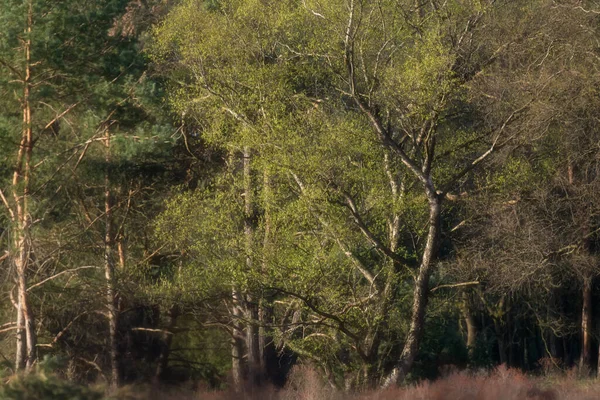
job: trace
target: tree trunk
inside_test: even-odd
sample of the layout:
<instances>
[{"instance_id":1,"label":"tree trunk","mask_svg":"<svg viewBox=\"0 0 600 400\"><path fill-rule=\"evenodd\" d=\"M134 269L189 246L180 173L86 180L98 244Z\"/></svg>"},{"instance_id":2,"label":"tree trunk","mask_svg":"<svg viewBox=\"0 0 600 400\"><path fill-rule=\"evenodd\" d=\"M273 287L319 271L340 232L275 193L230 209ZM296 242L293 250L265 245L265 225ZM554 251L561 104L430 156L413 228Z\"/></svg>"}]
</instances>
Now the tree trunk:
<instances>
[{"instance_id":1,"label":"tree trunk","mask_svg":"<svg viewBox=\"0 0 600 400\"><path fill-rule=\"evenodd\" d=\"M582 294L583 298L582 317L581 327L582 331L582 341L581 354L579 366L580 371L587 374L591 370L592 334L592 279L589 277L585 277L583 283Z\"/></svg>"},{"instance_id":2,"label":"tree trunk","mask_svg":"<svg viewBox=\"0 0 600 400\"><path fill-rule=\"evenodd\" d=\"M477 329L475 319L472 314L471 303L468 292L465 290L462 294L462 302L461 307L463 316L466 326L467 336L466 341L466 345L468 352L468 360L469 364L473 364L476 343Z\"/></svg>"},{"instance_id":3,"label":"tree trunk","mask_svg":"<svg viewBox=\"0 0 600 400\"><path fill-rule=\"evenodd\" d=\"M397 363L393 370L383 383L383 387L388 387L394 383L401 384L410 370L418 351L424 328L425 313L428 301L429 287L429 280L434 267L434 263L438 253L441 222L441 199L432 187L425 187L429 202L429 229L426 243L413 293L413 301L411 321L408 333L405 340L403 350Z\"/></svg>"},{"instance_id":4,"label":"tree trunk","mask_svg":"<svg viewBox=\"0 0 600 400\"><path fill-rule=\"evenodd\" d=\"M232 382L234 391L241 393L244 379L244 365L243 360L245 339L243 336L243 327L241 322L243 317L243 314L241 310L241 297L239 291L236 289L232 289L232 316L233 320L231 330L232 341L231 344L232 370Z\"/></svg>"},{"instance_id":5,"label":"tree trunk","mask_svg":"<svg viewBox=\"0 0 600 400\"><path fill-rule=\"evenodd\" d=\"M29 204L31 169L31 160L33 143L30 100L31 78L31 34L33 23L33 14L32 3L29 2L24 44L25 60L25 71L23 81L23 96L22 103L23 119L22 134L12 181L12 193L16 208L12 215L13 222L16 227L16 234L14 244L16 254L14 259L18 292L17 299L16 370L20 370L24 368L28 370L35 364L37 357L37 335L35 329L34 316L28 302L27 283L27 275L30 257L30 227ZM21 192L18 186L22 186Z\"/></svg>"},{"instance_id":6,"label":"tree trunk","mask_svg":"<svg viewBox=\"0 0 600 400\"><path fill-rule=\"evenodd\" d=\"M105 276L107 288L106 293L106 298L107 316L109 324L109 349L111 373L111 386L114 388L120 386L120 380L121 376L119 364L118 337L118 320L119 316L117 304L114 248L114 238L112 232L112 197L110 187L109 170L109 166L111 158L110 139L110 134L107 127L105 135L105 145L106 149L105 158L106 165L105 178L105 229L104 252Z\"/></svg>"},{"instance_id":7,"label":"tree trunk","mask_svg":"<svg viewBox=\"0 0 600 400\"><path fill-rule=\"evenodd\" d=\"M158 360L157 367L155 373L155 382L158 382L162 379L164 379L168 366L170 351L178 316L179 316L179 309L177 305L172 305L169 310L168 315L169 320L165 331L162 335L161 351Z\"/></svg>"},{"instance_id":8,"label":"tree trunk","mask_svg":"<svg viewBox=\"0 0 600 400\"><path fill-rule=\"evenodd\" d=\"M598 352L597 369L597 378L600 378L600 342L598 348Z\"/></svg>"},{"instance_id":9,"label":"tree trunk","mask_svg":"<svg viewBox=\"0 0 600 400\"><path fill-rule=\"evenodd\" d=\"M247 293L246 298L246 313L247 321L246 332L246 341L248 372L248 379L251 384L259 384L261 379L261 359L259 341L259 298L252 293ZM243 152L244 205L244 228L246 252L246 266L249 272L253 267L253 248L254 232L255 228L254 223L254 196L251 167L251 151L249 147L245 145Z\"/></svg>"},{"instance_id":10,"label":"tree trunk","mask_svg":"<svg viewBox=\"0 0 600 400\"><path fill-rule=\"evenodd\" d=\"M497 318L493 318L494 329L496 334L496 339L498 348L499 356L499 364L507 364L507 347L505 337L505 330L503 324L501 320Z\"/></svg>"},{"instance_id":11,"label":"tree trunk","mask_svg":"<svg viewBox=\"0 0 600 400\"><path fill-rule=\"evenodd\" d=\"M16 308L17 310L16 333L16 343L15 366L15 370L19 371L24 369L26 365L26 342L24 322L23 314L20 299L18 299Z\"/></svg>"},{"instance_id":12,"label":"tree trunk","mask_svg":"<svg viewBox=\"0 0 600 400\"><path fill-rule=\"evenodd\" d=\"M279 367L276 362L276 352L272 330L273 310L268 298L263 295L260 300L259 307L259 327L258 350L260 357L260 370L265 378L269 380L273 383L273 379ZM272 197L270 174L267 168L263 172L264 234L263 243L262 266L262 274L266 275L268 271L271 246L271 195Z\"/></svg>"}]
</instances>

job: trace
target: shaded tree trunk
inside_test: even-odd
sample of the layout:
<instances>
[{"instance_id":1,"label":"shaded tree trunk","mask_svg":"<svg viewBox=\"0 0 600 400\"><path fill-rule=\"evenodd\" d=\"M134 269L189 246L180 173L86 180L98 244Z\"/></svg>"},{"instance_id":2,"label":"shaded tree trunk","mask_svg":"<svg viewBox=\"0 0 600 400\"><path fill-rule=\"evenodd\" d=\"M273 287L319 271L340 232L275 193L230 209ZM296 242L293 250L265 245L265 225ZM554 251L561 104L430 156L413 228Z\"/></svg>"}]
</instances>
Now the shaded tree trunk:
<instances>
[{"instance_id":1,"label":"shaded tree trunk","mask_svg":"<svg viewBox=\"0 0 600 400\"><path fill-rule=\"evenodd\" d=\"M264 377L273 383L279 367L276 362L277 356L274 341L272 323L274 313L268 297L264 295L260 298L258 319L259 323L258 352L260 356L260 370ZM263 275L268 274L269 261L271 246L271 206L272 196L270 172L266 168L263 172L264 233L263 243L262 270Z\"/></svg>"},{"instance_id":2,"label":"shaded tree trunk","mask_svg":"<svg viewBox=\"0 0 600 400\"><path fill-rule=\"evenodd\" d=\"M260 299L253 293L247 293L245 305L247 321L246 332L246 341L248 372L248 380L253 384L259 384L261 377L261 358L259 340L259 305ZM255 226L254 225L254 190L251 167L251 161L252 155L249 147L245 146L243 152L243 169L244 191L244 229L246 252L246 266L249 271L254 268L253 257L253 246Z\"/></svg>"},{"instance_id":3,"label":"shaded tree trunk","mask_svg":"<svg viewBox=\"0 0 600 400\"><path fill-rule=\"evenodd\" d=\"M586 277L583 282L582 293L583 300L582 313L581 328L582 334L581 355L579 364L579 368L582 372L587 371L586 374L591 369L592 335L592 281L591 277Z\"/></svg>"},{"instance_id":4,"label":"shaded tree trunk","mask_svg":"<svg viewBox=\"0 0 600 400\"><path fill-rule=\"evenodd\" d=\"M477 329L475 319L472 314L471 301L469 297L469 293L466 291L462 291L462 298L461 309L465 323L466 327L466 345L468 352L468 358L469 364L473 364L476 343Z\"/></svg>"},{"instance_id":5,"label":"shaded tree trunk","mask_svg":"<svg viewBox=\"0 0 600 400\"><path fill-rule=\"evenodd\" d=\"M244 365L243 360L245 339L243 333L243 328L242 323L243 313L241 309L241 297L239 291L235 287L232 291L232 319L231 334L232 338L231 345L232 369L232 383L234 391L239 392L242 390L244 375Z\"/></svg>"},{"instance_id":6,"label":"shaded tree trunk","mask_svg":"<svg viewBox=\"0 0 600 400\"><path fill-rule=\"evenodd\" d=\"M157 382L164 378L168 367L170 352L175 329L179 315L179 308L176 304L170 307L168 314L168 321L166 329L163 333L161 339L161 350L155 373L155 382Z\"/></svg>"},{"instance_id":7,"label":"shaded tree trunk","mask_svg":"<svg viewBox=\"0 0 600 400\"><path fill-rule=\"evenodd\" d=\"M106 299L107 315L109 326L109 351L111 374L111 385L114 389L119 386L121 376L119 364L118 337L118 323L119 313L117 303L115 268L114 243L114 238L112 232L112 196L110 188L109 169L109 164L111 160L110 133L107 127L105 134L105 160L106 164L105 179L105 227L104 250L104 262L106 285Z\"/></svg>"}]
</instances>

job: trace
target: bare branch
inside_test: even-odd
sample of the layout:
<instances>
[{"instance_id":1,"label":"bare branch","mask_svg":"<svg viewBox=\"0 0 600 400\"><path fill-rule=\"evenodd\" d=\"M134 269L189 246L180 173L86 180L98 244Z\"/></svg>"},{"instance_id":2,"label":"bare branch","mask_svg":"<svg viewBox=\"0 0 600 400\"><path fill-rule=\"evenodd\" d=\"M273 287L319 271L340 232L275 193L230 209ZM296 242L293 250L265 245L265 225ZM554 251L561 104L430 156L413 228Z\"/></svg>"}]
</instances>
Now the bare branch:
<instances>
[{"instance_id":1,"label":"bare branch","mask_svg":"<svg viewBox=\"0 0 600 400\"><path fill-rule=\"evenodd\" d=\"M351 213L356 224L365 237L380 251L385 255L395 261L404 263L406 261L400 256L393 252L389 247L384 245L369 229L360 215L353 199L348 195L344 193L345 200L348 207Z\"/></svg>"},{"instance_id":2,"label":"bare branch","mask_svg":"<svg viewBox=\"0 0 600 400\"><path fill-rule=\"evenodd\" d=\"M2 190L0 188L0 198L8 211L13 222L16 220L14 212L10 206Z\"/></svg>"},{"instance_id":3,"label":"bare branch","mask_svg":"<svg viewBox=\"0 0 600 400\"><path fill-rule=\"evenodd\" d=\"M164 334L169 335L174 335L175 333L168 330L162 329L158 329L139 327L135 327L137 328L131 328L132 331L138 331L147 332Z\"/></svg>"},{"instance_id":4,"label":"bare branch","mask_svg":"<svg viewBox=\"0 0 600 400\"><path fill-rule=\"evenodd\" d=\"M522 112L528 108L532 101L529 101L527 104L515 110L508 116L499 129L489 149L482 154L449 180L438 193L443 195L449 191L455 183L474 169L496 151L505 146L514 138L514 135L509 137L501 143L497 143L502 133L509 124Z\"/></svg>"},{"instance_id":5,"label":"bare branch","mask_svg":"<svg viewBox=\"0 0 600 400\"><path fill-rule=\"evenodd\" d=\"M81 266L83 267L79 267L72 269L62 271L35 284L31 286L26 290L29 291L44 284L49 281L55 279L64 274L76 272L76 271L86 269L96 269L99 267L93 266Z\"/></svg>"},{"instance_id":6,"label":"bare branch","mask_svg":"<svg viewBox=\"0 0 600 400\"><path fill-rule=\"evenodd\" d=\"M470 281L472 282L467 282L452 284L448 284L440 285L429 290L432 293L440 289L447 288L455 288L462 287L475 286L480 284L480 282L478 281Z\"/></svg>"},{"instance_id":7,"label":"bare branch","mask_svg":"<svg viewBox=\"0 0 600 400\"><path fill-rule=\"evenodd\" d=\"M51 124L53 124L63 117L78 105L81 102L77 102L67 107L64 111L57 115L57 116L47 123L44 129L47 129L53 125Z\"/></svg>"},{"instance_id":8,"label":"bare branch","mask_svg":"<svg viewBox=\"0 0 600 400\"><path fill-rule=\"evenodd\" d=\"M353 253L348 248L342 241L333 231L330 226L321 215L317 212L317 218L323 227L325 227L334 238L334 239L342 251L353 263L358 270L365 278L372 285L376 285L376 277L360 259ZM303 193L305 192L305 186L298 176L294 173L290 171L290 173Z\"/></svg>"},{"instance_id":9,"label":"bare branch","mask_svg":"<svg viewBox=\"0 0 600 400\"><path fill-rule=\"evenodd\" d=\"M21 81L23 80L23 76L16 68L12 66L6 61L1 58L0 59L0 64L4 65L7 68L17 76Z\"/></svg>"}]
</instances>

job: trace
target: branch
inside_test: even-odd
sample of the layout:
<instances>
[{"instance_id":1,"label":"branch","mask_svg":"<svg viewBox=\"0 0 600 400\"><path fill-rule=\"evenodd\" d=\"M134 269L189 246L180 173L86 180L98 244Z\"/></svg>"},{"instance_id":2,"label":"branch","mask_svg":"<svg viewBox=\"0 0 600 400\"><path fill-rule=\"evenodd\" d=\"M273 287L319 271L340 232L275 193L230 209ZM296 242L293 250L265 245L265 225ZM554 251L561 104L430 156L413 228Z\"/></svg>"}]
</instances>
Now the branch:
<instances>
[{"instance_id":1,"label":"branch","mask_svg":"<svg viewBox=\"0 0 600 400\"><path fill-rule=\"evenodd\" d=\"M169 335L173 335L176 333L163 329L155 329L149 328L138 327L134 328L131 328L132 331L139 331L146 332L159 333Z\"/></svg>"},{"instance_id":2,"label":"branch","mask_svg":"<svg viewBox=\"0 0 600 400\"><path fill-rule=\"evenodd\" d=\"M0 333L3 333L12 330L18 329L17 323L15 322L11 322L0 325Z\"/></svg>"},{"instance_id":3,"label":"branch","mask_svg":"<svg viewBox=\"0 0 600 400\"><path fill-rule=\"evenodd\" d=\"M391 249L383 244L368 228L362 219L355 204L353 200L350 196L343 192L347 205L352 215L355 222L361 231L374 246L388 257L395 261L404 263L407 262L403 258L391 251Z\"/></svg>"},{"instance_id":4,"label":"branch","mask_svg":"<svg viewBox=\"0 0 600 400\"><path fill-rule=\"evenodd\" d=\"M380 119L359 96L356 91L355 70L353 50L354 43L352 35L352 28L354 16L354 2L352 1L350 5L350 13L344 42L345 48L345 61L349 76L350 92L349 94L361 110L369 119L383 145L389 147L400 156L402 163L406 165L425 186L432 186L431 181L426 177L422 171L408 155L404 151L390 136Z\"/></svg>"},{"instance_id":5,"label":"branch","mask_svg":"<svg viewBox=\"0 0 600 400\"><path fill-rule=\"evenodd\" d=\"M372 274L354 253L346 247L346 246L339 238L335 237L336 242L344 254L354 263L356 267L372 286L377 286L375 281L376 277Z\"/></svg>"},{"instance_id":6,"label":"branch","mask_svg":"<svg viewBox=\"0 0 600 400\"><path fill-rule=\"evenodd\" d=\"M86 311L78 315L71 320L54 338L51 343L47 344L39 344L36 346L43 347L52 348L60 339L74 323L76 321L83 316L84 316L90 313Z\"/></svg>"},{"instance_id":7,"label":"branch","mask_svg":"<svg viewBox=\"0 0 600 400\"><path fill-rule=\"evenodd\" d=\"M14 221L16 220L15 215L6 198L2 190L0 188L0 198L4 204L10 215L12 221Z\"/></svg>"},{"instance_id":8,"label":"branch","mask_svg":"<svg viewBox=\"0 0 600 400\"><path fill-rule=\"evenodd\" d=\"M97 370L102 377L105 382L109 382L108 378L107 378L102 369L95 361L91 361L81 357L76 357L76 359L77 359L88 365L92 366L95 370Z\"/></svg>"},{"instance_id":9,"label":"branch","mask_svg":"<svg viewBox=\"0 0 600 400\"><path fill-rule=\"evenodd\" d=\"M308 8L305 0L303 0L302 3L305 9L310 12L314 15L320 18L325 19L327 19L322 14L317 12L313 10Z\"/></svg>"},{"instance_id":10,"label":"branch","mask_svg":"<svg viewBox=\"0 0 600 400\"><path fill-rule=\"evenodd\" d=\"M497 143L502 133L511 121L523 111L528 108L532 101L529 101L528 103L518 109L514 110L503 123L497 133L495 138L492 143L491 147L485 152L473 161L462 170L454 176L444 185L442 190L437 193L441 194L445 194L454 186L456 182L467 174L488 158L492 154L499 149L507 145L514 137L514 135L508 138L500 144Z\"/></svg>"},{"instance_id":11,"label":"branch","mask_svg":"<svg viewBox=\"0 0 600 400\"><path fill-rule=\"evenodd\" d=\"M447 288L455 288L462 287L475 286L480 284L480 282L478 281L470 281L472 282L467 282L452 284L448 284L440 285L431 289L429 293L432 293L440 289Z\"/></svg>"},{"instance_id":12,"label":"branch","mask_svg":"<svg viewBox=\"0 0 600 400\"><path fill-rule=\"evenodd\" d=\"M318 309L310 300L310 299L302 295L279 288L273 288L268 289L289 295L296 298L300 300L309 308L314 312L319 315L328 319L335 321L337 324L337 329L349 337L359 343L359 338L345 327L344 321L339 317L333 314Z\"/></svg>"},{"instance_id":13,"label":"branch","mask_svg":"<svg viewBox=\"0 0 600 400\"><path fill-rule=\"evenodd\" d=\"M375 280L376 276L364 265L361 260L356 257L333 231L329 225L322 216L317 213L317 218L323 227L325 227L334 238L334 239L340 248L344 253L354 264L361 274L368 280L371 285L377 286ZM306 189L304 184L294 172L290 171L290 173L298 185L302 193L304 193Z\"/></svg>"},{"instance_id":14,"label":"branch","mask_svg":"<svg viewBox=\"0 0 600 400\"><path fill-rule=\"evenodd\" d=\"M0 59L0 64L4 65L7 68L17 76L20 80L23 80L23 76L22 75L17 69L12 66L7 62L1 58Z\"/></svg>"},{"instance_id":15,"label":"branch","mask_svg":"<svg viewBox=\"0 0 600 400\"><path fill-rule=\"evenodd\" d=\"M59 114L53 119L49 122L48 122L44 128L44 130L49 128L50 127L61 118L69 112L79 104L82 102L77 102L67 107L63 112ZM46 104L44 103L42 102L42 104Z\"/></svg>"},{"instance_id":16,"label":"branch","mask_svg":"<svg viewBox=\"0 0 600 400\"><path fill-rule=\"evenodd\" d=\"M2 329L0 329L0 333L8 332L9 331L19 329L19 327L15 326L11 326L13 327L9 327Z\"/></svg>"},{"instance_id":17,"label":"branch","mask_svg":"<svg viewBox=\"0 0 600 400\"><path fill-rule=\"evenodd\" d=\"M79 270L88 269L96 269L99 267L93 266L81 266L83 267L79 267L72 269L62 271L35 284L31 286L26 290L29 291L44 284L49 281L59 277L60 276L64 274L69 273L75 272Z\"/></svg>"}]
</instances>

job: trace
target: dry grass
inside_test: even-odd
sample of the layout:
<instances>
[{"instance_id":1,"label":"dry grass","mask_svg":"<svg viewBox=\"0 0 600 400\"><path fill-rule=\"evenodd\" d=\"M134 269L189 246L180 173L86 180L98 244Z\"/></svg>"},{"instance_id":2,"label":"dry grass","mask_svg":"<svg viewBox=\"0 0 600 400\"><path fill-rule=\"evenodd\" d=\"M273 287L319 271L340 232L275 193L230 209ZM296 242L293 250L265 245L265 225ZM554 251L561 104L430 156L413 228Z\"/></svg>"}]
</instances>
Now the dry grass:
<instances>
[{"instance_id":1,"label":"dry grass","mask_svg":"<svg viewBox=\"0 0 600 400\"><path fill-rule=\"evenodd\" d=\"M516 370L500 367L491 373L477 373L459 372L435 381L429 381L413 386L363 393L347 393L331 388L322 378L321 374L307 367L300 367L295 370L290 377L288 385L284 389L278 390L272 388L248 389L240 393L211 391L207 390L182 390L161 392L149 390L143 391L138 388L127 396L118 396L119 399L178 400L348 400L596 400L600 399L600 380L578 380L572 375L566 375L542 378L530 377Z\"/></svg>"}]
</instances>

